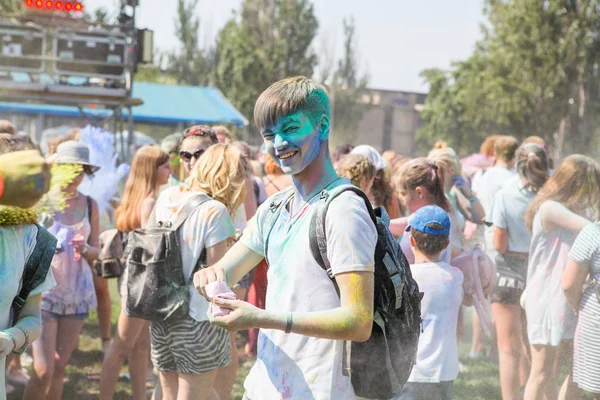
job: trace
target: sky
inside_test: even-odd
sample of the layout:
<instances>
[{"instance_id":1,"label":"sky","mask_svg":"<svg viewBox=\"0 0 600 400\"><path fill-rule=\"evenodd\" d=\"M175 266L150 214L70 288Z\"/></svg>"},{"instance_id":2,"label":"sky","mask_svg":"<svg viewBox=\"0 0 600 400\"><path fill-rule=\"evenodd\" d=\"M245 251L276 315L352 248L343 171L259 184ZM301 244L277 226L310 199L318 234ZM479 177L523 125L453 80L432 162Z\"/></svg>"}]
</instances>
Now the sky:
<instances>
[{"instance_id":1,"label":"sky","mask_svg":"<svg viewBox=\"0 0 600 400\"><path fill-rule=\"evenodd\" d=\"M429 90L419 75L422 70L429 68L449 68L451 62L467 58L473 50L475 43L481 36L479 25L485 21L482 12L484 0L313 0L316 14L320 24L318 34L313 44L318 54L335 54L338 58L342 53L343 38L342 19L348 17L354 17L356 25L358 59L360 68L369 75L369 88L424 92ZM154 30L155 47L161 51L169 51L177 48L177 40L174 34L174 22L176 15L177 0L139 0L136 18L138 27ZM201 22L200 38L203 43L213 43L219 31L231 15L232 10L238 8L242 0L200 0L197 12ZM104 6L110 10L117 9L118 0L85 0L88 11Z\"/></svg>"}]
</instances>

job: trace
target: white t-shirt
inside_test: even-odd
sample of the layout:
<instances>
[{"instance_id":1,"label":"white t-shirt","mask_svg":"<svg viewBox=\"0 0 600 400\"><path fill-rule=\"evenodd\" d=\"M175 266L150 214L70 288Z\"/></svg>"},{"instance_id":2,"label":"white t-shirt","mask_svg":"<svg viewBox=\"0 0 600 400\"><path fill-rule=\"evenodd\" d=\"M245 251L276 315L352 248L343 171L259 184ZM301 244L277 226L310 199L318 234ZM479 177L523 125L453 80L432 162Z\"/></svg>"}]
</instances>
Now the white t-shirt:
<instances>
[{"instance_id":1,"label":"white t-shirt","mask_svg":"<svg viewBox=\"0 0 600 400\"><path fill-rule=\"evenodd\" d=\"M491 223L491 209L495 195L504 185L505 183L516 175L514 172L503 167L495 166L485 170L478 172L473 179L472 189L475 192L483 207L485 212L485 220ZM493 227L486 227L484 232L485 244L485 252L494 260L497 254L493 245Z\"/></svg>"},{"instance_id":2,"label":"white t-shirt","mask_svg":"<svg viewBox=\"0 0 600 400\"><path fill-rule=\"evenodd\" d=\"M524 215L530 202L535 197L535 193L525 189L520 181L515 185L510 186L506 185L496 194L492 207L489 220L494 226L508 230L508 250L512 252L528 253L533 234L527 228L524 219Z\"/></svg>"},{"instance_id":3,"label":"white t-shirt","mask_svg":"<svg viewBox=\"0 0 600 400\"><path fill-rule=\"evenodd\" d=\"M22 278L24 267L36 244L37 227L30 224L29 225L5 227L0 227L0 330L8 329L11 325L11 306L13 301L20 289L22 282ZM33 290L29 296L34 296L51 289L57 285L50 269L44 282ZM5 388L5 365L6 357L0 359L0 388ZM6 395L4 390L0 390L0 400L6 400Z\"/></svg>"},{"instance_id":4,"label":"white t-shirt","mask_svg":"<svg viewBox=\"0 0 600 400\"><path fill-rule=\"evenodd\" d=\"M343 375L342 368L343 341L304 336L297 334L287 334L282 331L261 329L259 334L257 359L244 384L248 397L253 400L272 399L314 399L318 400L355 398L350 378ZM269 237L268 256L269 265L266 309L270 311L299 312L313 312L333 309L340 306L340 300L328 275L313 258L308 240L310 220L315 208L312 204L318 201L318 197L310 201L311 205L293 216L284 208L274 225ZM377 239L377 232L363 201L355 193L347 192L334 199L329 208L326 220L327 252L334 275L348 272L373 271L375 246ZM264 243L266 232L263 225L266 215L270 212L268 199L258 210L256 215L250 220L241 240L252 251L264 256Z\"/></svg>"},{"instance_id":5,"label":"white t-shirt","mask_svg":"<svg viewBox=\"0 0 600 400\"><path fill-rule=\"evenodd\" d=\"M231 217L223 204L215 200L210 200L197 208L186 220L178 232L178 236L182 257L184 277L189 280L203 250L213 246L227 239L235 234L235 228ZM177 216L187 201L198 194L190 191L184 196L176 201L171 200L172 194L179 191L179 187L171 187L161 193L155 205L155 216L158 221L167 221L174 222ZM208 321L207 313L209 304L191 284L190 287L190 295L189 316L198 321Z\"/></svg>"},{"instance_id":6,"label":"white t-shirt","mask_svg":"<svg viewBox=\"0 0 600 400\"><path fill-rule=\"evenodd\" d=\"M459 369L458 349L456 332L458 313L463 300L463 275L460 270L444 262L411 264L411 270L412 274L424 296L421 302L421 313L423 321L423 331L420 335L416 363L408 380L410 382L434 383L455 380L458 375Z\"/></svg>"}]
</instances>

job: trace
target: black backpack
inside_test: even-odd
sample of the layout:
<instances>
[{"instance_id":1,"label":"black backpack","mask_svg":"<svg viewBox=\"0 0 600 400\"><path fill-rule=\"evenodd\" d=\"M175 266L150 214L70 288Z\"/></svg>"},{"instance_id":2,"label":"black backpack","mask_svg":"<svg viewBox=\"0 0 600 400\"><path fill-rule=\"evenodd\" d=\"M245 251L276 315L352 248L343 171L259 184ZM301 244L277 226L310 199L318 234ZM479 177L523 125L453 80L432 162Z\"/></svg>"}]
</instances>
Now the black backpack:
<instances>
[{"instance_id":1,"label":"black backpack","mask_svg":"<svg viewBox=\"0 0 600 400\"><path fill-rule=\"evenodd\" d=\"M160 221L156 221L154 209L145 228L132 231L128 236L126 248L124 252L126 273L127 290L126 301L126 312L128 316L156 322L167 321L176 321L187 317L189 310L190 283L183 274L183 265L177 232L194 210L211 199L207 194L199 193L194 197L188 200L177 216L174 223ZM194 270L195 271L205 262L206 254L205 249L201 255Z\"/></svg>"},{"instance_id":2,"label":"black backpack","mask_svg":"<svg viewBox=\"0 0 600 400\"><path fill-rule=\"evenodd\" d=\"M377 229L378 235L374 258L374 313L371 337L365 342L347 342L344 347L344 374L350 376L356 396L372 399L388 399L399 393L409 376L415 363L421 327L421 300L423 296L411 274L410 267L397 241L388 229L390 219L383 207L373 209L367 196L358 188L349 183L321 191L320 201L315 204L319 208L314 212L310 228L310 245L313 256L319 265L326 270L339 294L337 284L332 276L329 262L327 258L327 244L325 224L328 207L333 200L346 191L352 191L362 198ZM273 196L269 207L271 212L264 221L269 233L281 209L293 195L293 190L287 189ZM265 256L268 249L268 234L265 241Z\"/></svg>"},{"instance_id":3,"label":"black backpack","mask_svg":"<svg viewBox=\"0 0 600 400\"><path fill-rule=\"evenodd\" d=\"M36 236L36 244L24 267L22 279L22 285L18 294L12 301L13 324L17 322L20 314L31 292L46 280L56 249L57 243L57 239L49 231L36 224L38 230Z\"/></svg>"}]
</instances>

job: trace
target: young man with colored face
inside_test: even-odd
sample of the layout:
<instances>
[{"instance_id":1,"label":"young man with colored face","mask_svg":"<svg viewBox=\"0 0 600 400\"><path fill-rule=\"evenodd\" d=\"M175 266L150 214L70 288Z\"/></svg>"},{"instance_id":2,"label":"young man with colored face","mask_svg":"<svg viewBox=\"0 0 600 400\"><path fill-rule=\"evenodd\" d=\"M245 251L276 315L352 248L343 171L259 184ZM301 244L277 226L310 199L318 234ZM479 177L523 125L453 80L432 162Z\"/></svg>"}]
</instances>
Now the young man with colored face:
<instances>
[{"instance_id":1,"label":"young man with colored face","mask_svg":"<svg viewBox=\"0 0 600 400\"><path fill-rule=\"evenodd\" d=\"M343 341L366 341L371 334L373 307L373 267L377 233L363 200L353 193L347 191L331 202L326 219L327 246L332 273L339 287L339 297L330 278L312 257L309 242L309 225L322 191L346 183L335 172L328 150L328 141L330 133L329 100L325 90L307 78L296 77L282 80L269 87L258 99L255 108L255 119L269 154L293 180L293 195L272 225L267 227L271 201L267 200L258 210L238 243L216 264L197 273L194 278L196 288L216 305L231 309L230 314L220 317L211 317L212 322L233 331L255 327L260 329L257 360L245 382L246 399L351 399L355 397L349 377L342 371ZM269 262L266 311L239 300L209 299L203 287L217 280L224 280L230 287L264 258Z\"/></svg>"}]
</instances>

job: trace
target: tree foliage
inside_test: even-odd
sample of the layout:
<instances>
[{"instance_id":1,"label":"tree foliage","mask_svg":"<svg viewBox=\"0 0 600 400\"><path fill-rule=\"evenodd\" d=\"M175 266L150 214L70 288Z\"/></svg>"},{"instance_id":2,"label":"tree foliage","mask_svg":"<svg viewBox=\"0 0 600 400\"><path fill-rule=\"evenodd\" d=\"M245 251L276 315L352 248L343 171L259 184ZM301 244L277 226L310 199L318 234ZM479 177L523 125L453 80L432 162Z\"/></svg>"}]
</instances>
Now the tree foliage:
<instances>
[{"instance_id":1,"label":"tree foliage","mask_svg":"<svg viewBox=\"0 0 600 400\"><path fill-rule=\"evenodd\" d=\"M239 12L234 13L218 35L215 58L214 83L240 111L252 122L254 105L260 93L272 83L285 77L297 75L312 76L317 57L311 46L317 31L318 25L311 2L307 0L244 0Z\"/></svg>"},{"instance_id":2,"label":"tree foliage","mask_svg":"<svg viewBox=\"0 0 600 400\"><path fill-rule=\"evenodd\" d=\"M177 16L175 22L175 33L180 43L178 51L170 53L168 59L168 73L176 79L177 83L191 85L208 85L211 81L211 75L213 67L214 50L210 50L204 51L199 44L199 39L200 19L195 15L199 0L178 0Z\"/></svg>"},{"instance_id":3,"label":"tree foliage","mask_svg":"<svg viewBox=\"0 0 600 400\"><path fill-rule=\"evenodd\" d=\"M23 1L19 0L1 0L0 3L0 14L17 13L23 11L24 7L23 6Z\"/></svg>"},{"instance_id":4,"label":"tree foliage","mask_svg":"<svg viewBox=\"0 0 600 400\"><path fill-rule=\"evenodd\" d=\"M587 151L593 137L598 113L600 89L598 76L600 20L598 0L487 0L486 13L489 21L488 28L483 28L484 37L477 44L473 53L467 60L453 64L450 72L433 69L424 71L422 75L431 87L423 115L424 127L419 133L419 142L424 145L439 139L447 140L461 151L474 151L484 137L494 133L509 134L521 138L532 135L538 135L555 144L558 156L573 152Z\"/></svg>"},{"instance_id":5,"label":"tree foliage","mask_svg":"<svg viewBox=\"0 0 600 400\"><path fill-rule=\"evenodd\" d=\"M338 141L353 142L356 137L359 122L361 121L368 106L363 99L367 94L366 88L368 81L368 74L360 75L356 51L355 30L355 23L353 18L348 18L343 20L344 40L344 52L342 57L338 62L337 68L333 75L333 79L329 86L330 95L332 102L332 110L333 130L336 132L334 137ZM325 82L329 79L325 70L325 74L322 78Z\"/></svg>"}]
</instances>

